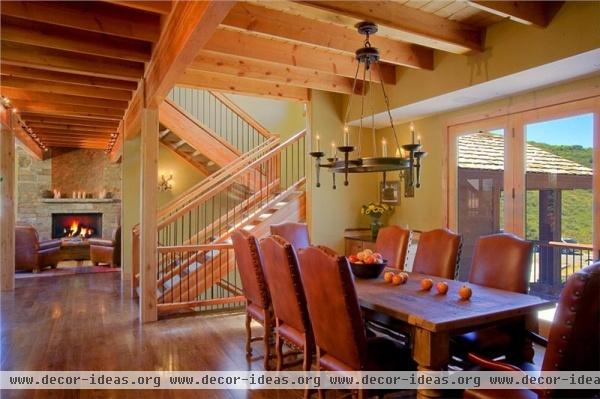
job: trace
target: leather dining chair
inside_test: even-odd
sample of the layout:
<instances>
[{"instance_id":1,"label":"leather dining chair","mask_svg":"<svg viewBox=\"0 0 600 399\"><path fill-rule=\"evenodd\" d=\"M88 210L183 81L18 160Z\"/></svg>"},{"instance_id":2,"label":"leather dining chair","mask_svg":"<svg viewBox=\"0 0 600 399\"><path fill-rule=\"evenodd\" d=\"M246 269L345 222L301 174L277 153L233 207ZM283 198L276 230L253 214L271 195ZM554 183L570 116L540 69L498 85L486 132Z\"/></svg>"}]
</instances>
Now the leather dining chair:
<instances>
[{"instance_id":1,"label":"leather dining chair","mask_svg":"<svg viewBox=\"0 0 600 399\"><path fill-rule=\"evenodd\" d=\"M296 364L284 364L283 346L284 342L293 348L298 348L303 354L303 370L307 371L311 369L314 346L314 341L304 291L301 280L296 254L291 244L282 237L274 235L263 239L260 243L263 259L263 267L270 290L275 318L277 369L278 371Z\"/></svg>"},{"instance_id":2,"label":"leather dining chair","mask_svg":"<svg viewBox=\"0 0 600 399\"><path fill-rule=\"evenodd\" d=\"M284 223L276 224L270 226L270 231L272 235L277 235L282 237L290 243L296 251L302 248L310 246L310 241L307 224L303 223L285 222Z\"/></svg>"},{"instance_id":3,"label":"leather dining chair","mask_svg":"<svg viewBox=\"0 0 600 399\"><path fill-rule=\"evenodd\" d=\"M554 319L550 329L548 340L528 331L529 336L537 343L546 348L541 366L541 371L596 371L600 369L600 305L600 261L578 271L569 277L560 295ZM533 390L492 390L474 389L465 391L464 398L473 399L530 398L562 397L567 398L581 398L598 397L598 390L588 391L579 389L571 391L567 390L553 391L539 389ZM518 371L523 370L530 371L539 370L540 367L529 363L516 364L491 360L475 354L469 354L469 360L479 366L485 371Z\"/></svg>"},{"instance_id":4,"label":"leather dining chair","mask_svg":"<svg viewBox=\"0 0 600 399\"><path fill-rule=\"evenodd\" d=\"M388 266L403 270L405 266L406 257L411 237L411 231L395 225L391 225L380 229L376 241L376 251L380 253L388 262Z\"/></svg>"},{"instance_id":5,"label":"leather dining chair","mask_svg":"<svg viewBox=\"0 0 600 399\"><path fill-rule=\"evenodd\" d=\"M252 351L251 342L262 339L264 346L264 369L270 370L271 346L271 341L273 326L271 301L265 277L263 272L262 261L259 245L257 239L252 235L242 229L238 229L232 233L232 241L239 272L243 287L243 292L246 299L246 316L245 325L247 337L246 342L246 354L249 359L252 355ZM264 332L263 337L252 337L251 324L253 319L263 326Z\"/></svg>"},{"instance_id":6,"label":"leather dining chair","mask_svg":"<svg viewBox=\"0 0 600 399\"><path fill-rule=\"evenodd\" d=\"M531 268L531 257L533 244L512 234L503 233L480 237L475 246L468 281L472 283L502 290L527 294L529 277ZM520 357L530 360L533 356L533 351L522 352L523 345L515 345L519 332L523 332L524 326L512 323L500 326L488 328L464 334L453 338L453 345L458 354L469 352L475 352L492 358L504 355Z\"/></svg>"},{"instance_id":7,"label":"leather dining chair","mask_svg":"<svg viewBox=\"0 0 600 399\"><path fill-rule=\"evenodd\" d=\"M457 266L460 258L461 240L461 236L454 233L447 229L438 229L421 233L418 244L414 260L412 271L415 272L440 277L446 279L454 279L457 271Z\"/></svg>"},{"instance_id":8,"label":"leather dining chair","mask_svg":"<svg viewBox=\"0 0 600 399\"><path fill-rule=\"evenodd\" d=\"M336 254L333 250L325 247L309 247L298 251L301 277L305 292L310 319L316 342L317 364L319 370L338 371L381 370L414 370L415 365L410 357L410 351L400 346L395 342L383 337L371 337L367 338L358 300L347 258Z\"/></svg>"}]
</instances>

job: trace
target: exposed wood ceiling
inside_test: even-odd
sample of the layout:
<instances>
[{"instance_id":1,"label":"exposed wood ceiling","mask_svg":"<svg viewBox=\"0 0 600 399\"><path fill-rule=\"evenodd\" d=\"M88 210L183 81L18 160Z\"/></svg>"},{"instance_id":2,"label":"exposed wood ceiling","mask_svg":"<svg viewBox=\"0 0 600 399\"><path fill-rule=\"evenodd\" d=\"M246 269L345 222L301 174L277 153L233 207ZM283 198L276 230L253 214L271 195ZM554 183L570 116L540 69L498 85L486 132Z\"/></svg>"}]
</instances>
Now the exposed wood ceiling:
<instances>
[{"instance_id":1,"label":"exposed wood ceiling","mask_svg":"<svg viewBox=\"0 0 600 399\"><path fill-rule=\"evenodd\" d=\"M26 127L43 146L72 146L84 148L114 149L117 134L125 133L128 137L139 128L139 115L143 104L162 100L173 84L302 101L308 101L308 88L349 94L356 71L355 49L361 46L363 39L353 26L361 20L375 21L379 26L379 33L371 38L372 45L380 49L382 61L379 68L372 71L372 81L395 85L398 70L404 68L434 70L434 53L438 51L465 54L482 51L486 27L507 18L519 23L545 27L561 5L555 2L437 1L249 1L245 2L123 1L106 0L81 2L39 2L33 1L3 2L1 9L1 36L0 93L9 99ZM139 86L143 77L146 83L143 89Z\"/></svg>"},{"instance_id":2,"label":"exposed wood ceiling","mask_svg":"<svg viewBox=\"0 0 600 399\"><path fill-rule=\"evenodd\" d=\"M395 85L397 70L403 68L434 70L434 55L435 51L465 54L483 51L486 27L508 18L515 22L542 27L546 26L560 7L562 2L533 1L528 3L493 1L417 1L413 0L367 1L288 1L250 0L236 4L209 41L177 83L186 86L304 101L308 96L308 88L350 94L356 70L354 51L362 45L363 37L356 32L356 22L371 21L378 23L379 32L370 38L372 45L380 50L381 56L380 70L373 70L372 81Z\"/></svg>"},{"instance_id":3,"label":"exposed wood ceiling","mask_svg":"<svg viewBox=\"0 0 600 399\"><path fill-rule=\"evenodd\" d=\"M140 1L136 2L119 1L109 2L3 2L1 9L1 94L10 100L26 129L31 129L34 138L44 147L76 147L108 150L112 149L125 113L152 54L152 49L160 37L161 21L171 10L171 2Z\"/></svg>"}]
</instances>

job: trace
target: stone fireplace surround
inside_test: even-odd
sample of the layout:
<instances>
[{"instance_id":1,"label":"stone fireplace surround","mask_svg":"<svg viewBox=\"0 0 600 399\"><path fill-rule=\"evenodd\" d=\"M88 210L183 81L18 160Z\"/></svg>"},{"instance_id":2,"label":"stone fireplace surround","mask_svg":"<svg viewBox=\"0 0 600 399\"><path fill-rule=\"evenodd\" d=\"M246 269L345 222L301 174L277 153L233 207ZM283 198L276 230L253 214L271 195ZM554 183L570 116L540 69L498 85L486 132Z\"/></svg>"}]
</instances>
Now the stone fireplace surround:
<instances>
[{"instance_id":1,"label":"stone fireplace surround","mask_svg":"<svg viewBox=\"0 0 600 399\"><path fill-rule=\"evenodd\" d=\"M102 237L111 237L113 230L120 225L121 199L121 164L114 164L109 162L102 150L60 150L53 154L52 158L41 161L31 157L23 148L17 147L17 224L32 224L38 231L40 239L49 239L52 235L52 213L102 213ZM84 199L60 198L62 199L43 198L44 193L50 192L55 189L62 191L64 196L71 196L71 191L78 190L85 191L97 196L98 191L105 190L112 193L113 198L109 199L88 198Z\"/></svg>"}]
</instances>

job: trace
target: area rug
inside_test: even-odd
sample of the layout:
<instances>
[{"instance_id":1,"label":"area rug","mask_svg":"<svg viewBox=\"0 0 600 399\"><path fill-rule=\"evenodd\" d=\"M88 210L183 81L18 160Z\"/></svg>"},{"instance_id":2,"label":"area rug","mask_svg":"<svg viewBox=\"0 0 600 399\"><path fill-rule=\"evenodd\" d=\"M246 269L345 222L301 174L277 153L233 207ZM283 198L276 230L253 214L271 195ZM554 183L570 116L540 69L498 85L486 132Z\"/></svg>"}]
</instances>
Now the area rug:
<instances>
[{"instance_id":1,"label":"area rug","mask_svg":"<svg viewBox=\"0 0 600 399\"><path fill-rule=\"evenodd\" d=\"M58 268L54 269L44 269L38 273L26 272L19 272L15 273L15 279L26 278L47 277L62 276L79 274L90 273L105 273L120 272L121 268L114 268L98 266L74 266L63 267L59 266Z\"/></svg>"}]
</instances>

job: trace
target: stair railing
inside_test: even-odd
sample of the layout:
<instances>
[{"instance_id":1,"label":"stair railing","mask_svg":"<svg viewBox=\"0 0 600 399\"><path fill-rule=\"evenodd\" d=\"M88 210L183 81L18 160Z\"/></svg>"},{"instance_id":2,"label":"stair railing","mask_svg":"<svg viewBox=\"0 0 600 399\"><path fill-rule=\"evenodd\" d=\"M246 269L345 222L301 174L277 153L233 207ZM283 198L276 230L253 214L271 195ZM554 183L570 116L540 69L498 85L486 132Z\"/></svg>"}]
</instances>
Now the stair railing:
<instances>
[{"instance_id":1,"label":"stair railing","mask_svg":"<svg viewBox=\"0 0 600 399\"><path fill-rule=\"evenodd\" d=\"M157 298L160 312L192 307L206 309L239 303L240 284L231 250L225 246L230 245L230 234L236 228L253 228L271 220L282 221L281 208L303 189L305 178L305 132L304 130L281 142L269 141L235 163L208 182L199 184L182 197L168 205L168 213L162 209L158 225L158 243L159 251L157 283ZM139 261L134 258L133 273L133 288L137 288L139 272ZM260 187L254 192L240 190L239 185ZM139 236L134 229L134 245L139 245ZM302 205L294 203L294 207L304 209Z\"/></svg>"},{"instance_id":2,"label":"stair railing","mask_svg":"<svg viewBox=\"0 0 600 399\"><path fill-rule=\"evenodd\" d=\"M225 95L211 91L193 88L179 87L174 87L168 97L189 114L229 143L239 151L244 153L266 141L272 135L268 130Z\"/></svg>"}]
</instances>

